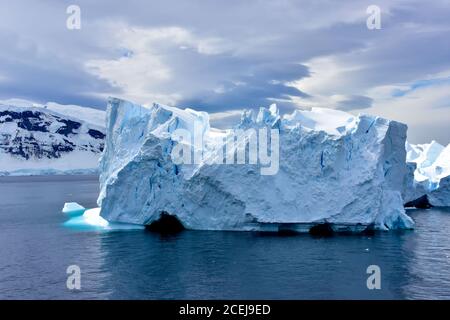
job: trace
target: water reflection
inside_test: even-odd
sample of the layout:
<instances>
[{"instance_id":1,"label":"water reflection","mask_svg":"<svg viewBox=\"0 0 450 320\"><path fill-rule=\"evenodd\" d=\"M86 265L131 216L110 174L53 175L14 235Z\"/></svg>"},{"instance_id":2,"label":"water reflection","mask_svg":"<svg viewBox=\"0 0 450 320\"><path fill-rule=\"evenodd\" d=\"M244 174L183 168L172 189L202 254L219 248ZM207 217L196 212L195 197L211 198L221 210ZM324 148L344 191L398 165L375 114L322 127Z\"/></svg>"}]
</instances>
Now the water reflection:
<instances>
[{"instance_id":1,"label":"water reflection","mask_svg":"<svg viewBox=\"0 0 450 320\"><path fill-rule=\"evenodd\" d=\"M403 244L403 254L408 257L405 261L410 275L407 283L404 287L404 295L409 298L414 299L450 299L450 235L448 231L450 228L450 209L439 209L436 208L427 210L412 210L408 212L417 222L416 232L413 237Z\"/></svg>"},{"instance_id":2,"label":"water reflection","mask_svg":"<svg viewBox=\"0 0 450 320\"><path fill-rule=\"evenodd\" d=\"M175 236L162 236L148 232L113 234L102 236L102 250L106 253L104 261L109 268L110 279L108 285L112 290L111 298L210 299L352 299L370 299L403 298L402 288L408 281L407 257L402 254L403 243L412 233L392 235L384 233L373 237L361 236L339 236L328 238L313 238L308 235L287 237L241 232L205 232L185 231ZM366 268L372 264L378 264L382 270L382 290L368 290L366 286Z\"/></svg>"}]
</instances>

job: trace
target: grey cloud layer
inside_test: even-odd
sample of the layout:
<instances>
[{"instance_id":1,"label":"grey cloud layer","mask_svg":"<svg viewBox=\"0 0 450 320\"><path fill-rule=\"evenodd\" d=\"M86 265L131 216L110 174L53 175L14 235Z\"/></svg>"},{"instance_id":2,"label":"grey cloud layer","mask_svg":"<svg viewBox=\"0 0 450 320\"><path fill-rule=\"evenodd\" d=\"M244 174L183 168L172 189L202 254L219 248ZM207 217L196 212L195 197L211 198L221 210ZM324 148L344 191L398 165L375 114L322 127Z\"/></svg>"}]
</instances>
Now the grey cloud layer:
<instances>
[{"instance_id":1,"label":"grey cloud layer","mask_svg":"<svg viewBox=\"0 0 450 320\"><path fill-rule=\"evenodd\" d=\"M82 13L82 30L70 31L65 28L66 8L72 1L4 2L0 3L0 40L4 44L0 53L0 98L16 97L42 101L54 100L63 103L71 103L103 107L106 95L118 95L145 103L150 99L216 112L244 108L254 108L276 101L285 112L299 106L308 106L316 99L340 95L333 107L348 110L377 108L376 98L370 95L371 90L377 87L412 83L433 74L450 70L450 47L447 35L450 30L450 6L448 1L376 1L382 9L382 29L374 31L366 29L366 8L374 1L222 1L126 1L77 1ZM328 57L342 71L324 70L319 74L307 63L319 57ZM323 90L315 90L292 84L300 79L317 80L314 88L323 86ZM125 30L137 30L136 39L129 42L119 36ZM165 37L157 33L169 32ZM335 81L329 81L333 72Z\"/></svg>"}]
</instances>

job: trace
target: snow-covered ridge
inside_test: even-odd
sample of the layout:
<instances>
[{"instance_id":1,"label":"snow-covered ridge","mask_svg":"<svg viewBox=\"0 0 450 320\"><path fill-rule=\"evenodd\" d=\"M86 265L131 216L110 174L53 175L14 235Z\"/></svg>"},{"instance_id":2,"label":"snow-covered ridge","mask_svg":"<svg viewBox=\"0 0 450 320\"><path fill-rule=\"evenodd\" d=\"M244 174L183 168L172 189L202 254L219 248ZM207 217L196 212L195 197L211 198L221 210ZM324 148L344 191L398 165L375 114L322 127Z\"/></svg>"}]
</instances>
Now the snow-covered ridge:
<instances>
[{"instance_id":1,"label":"snow-covered ridge","mask_svg":"<svg viewBox=\"0 0 450 320\"><path fill-rule=\"evenodd\" d=\"M9 99L5 100L0 100L0 105L4 106L8 106L11 108L42 108L66 117L69 117L83 121L101 128L105 128L106 115L105 111L97 109L75 105L64 105L53 102L48 102L44 104L40 104L35 102L30 101L21 99Z\"/></svg>"},{"instance_id":2,"label":"snow-covered ridge","mask_svg":"<svg viewBox=\"0 0 450 320\"><path fill-rule=\"evenodd\" d=\"M42 105L22 100L9 100L0 102L0 175L24 175L98 173L98 160L103 150L105 135L104 120L105 115L104 111L76 106L68 106L51 103Z\"/></svg>"},{"instance_id":3,"label":"snow-covered ridge","mask_svg":"<svg viewBox=\"0 0 450 320\"><path fill-rule=\"evenodd\" d=\"M415 145L406 143L407 157L407 164L409 168L409 175L407 176L405 190L405 202L410 202L426 196L428 203L434 206L450 206L450 144L446 147L434 141L430 142L432 143Z\"/></svg>"},{"instance_id":4,"label":"snow-covered ridge","mask_svg":"<svg viewBox=\"0 0 450 320\"><path fill-rule=\"evenodd\" d=\"M261 108L259 113L244 112L237 127L243 129L267 127L280 130L280 167L276 175L260 175L260 164L238 164L230 165L201 163L197 164L175 164L170 153L178 143L170 134L178 129L192 130L195 122L202 123L206 144L210 144L208 151L214 150L215 137L226 135L226 131L210 128L208 114L188 109L183 110L156 104L146 107L112 97L108 103L106 145L101 161L101 187L98 203L101 208L100 214L107 220L145 225L151 225L168 216L175 217L188 229L224 230L307 231L319 225L329 227L336 231L360 231L370 228L380 229L413 228L413 222L404 212L402 195L404 178L406 173L406 124L366 115L353 116L343 112L317 108L280 117L275 104L268 109Z\"/></svg>"}]
</instances>

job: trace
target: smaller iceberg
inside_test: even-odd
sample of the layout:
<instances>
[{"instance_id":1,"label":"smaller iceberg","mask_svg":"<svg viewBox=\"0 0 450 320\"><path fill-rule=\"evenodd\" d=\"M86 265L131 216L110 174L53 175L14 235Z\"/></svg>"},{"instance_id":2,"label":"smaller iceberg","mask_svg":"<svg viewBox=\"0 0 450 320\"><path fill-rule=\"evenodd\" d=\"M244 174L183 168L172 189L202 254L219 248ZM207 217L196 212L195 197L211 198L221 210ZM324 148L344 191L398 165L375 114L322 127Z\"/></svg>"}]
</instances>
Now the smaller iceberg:
<instances>
[{"instance_id":1,"label":"smaller iceberg","mask_svg":"<svg viewBox=\"0 0 450 320\"><path fill-rule=\"evenodd\" d=\"M139 225L123 223L111 223L107 221L107 220L100 216L100 208L85 209L84 207L74 202L65 203L63 210L62 209L63 213L67 214L72 217L63 224L64 226L79 230L109 231L116 230L129 230L144 229L144 227Z\"/></svg>"},{"instance_id":2,"label":"smaller iceberg","mask_svg":"<svg viewBox=\"0 0 450 320\"><path fill-rule=\"evenodd\" d=\"M84 207L75 202L67 202L69 203L65 203L63 208L62 211L63 213L73 217L74 216L78 216L83 215L83 214L86 210Z\"/></svg>"},{"instance_id":3,"label":"smaller iceberg","mask_svg":"<svg viewBox=\"0 0 450 320\"><path fill-rule=\"evenodd\" d=\"M450 206L450 143L446 148L435 141L430 142L432 143L426 144L413 145L406 142L407 160L408 174L406 178L406 182L404 194L405 206L409 207Z\"/></svg>"}]
</instances>

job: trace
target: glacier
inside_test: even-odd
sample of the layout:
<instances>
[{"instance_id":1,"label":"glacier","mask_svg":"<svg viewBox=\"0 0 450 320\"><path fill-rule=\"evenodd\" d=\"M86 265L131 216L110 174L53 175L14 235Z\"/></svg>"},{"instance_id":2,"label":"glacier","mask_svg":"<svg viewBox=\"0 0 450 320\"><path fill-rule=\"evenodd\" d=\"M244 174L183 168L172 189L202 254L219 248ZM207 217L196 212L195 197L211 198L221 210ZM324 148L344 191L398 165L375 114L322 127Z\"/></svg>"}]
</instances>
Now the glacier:
<instances>
[{"instance_id":1,"label":"glacier","mask_svg":"<svg viewBox=\"0 0 450 320\"><path fill-rule=\"evenodd\" d=\"M408 173L405 180L404 193L404 199L407 206L450 206L450 144L445 147L437 142L433 141L429 144L417 144L417 145L406 143Z\"/></svg>"},{"instance_id":2,"label":"glacier","mask_svg":"<svg viewBox=\"0 0 450 320\"><path fill-rule=\"evenodd\" d=\"M222 142L230 140L230 130L221 130L211 127L207 113L155 104L144 106L116 98L108 100L105 150L100 161L100 190L98 201L100 216L109 221L151 226L167 217L176 218L185 229L206 230L225 230L311 232L316 228L325 227L337 232L358 232L370 229L388 230L414 227L414 222L405 212L403 200L405 177L408 171L405 148L407 125L375 116L363 115L354 116L341 111L318 108L295 111L291 114L281 116L275 104L258 112L245 111L235 129L243 130L258 129L277 130L279 134L279 164L275 174L262 175L263 162L224 164ZM173 151L181 146L192 148L193 158L200 152L200 160L192 163L180 163L173 158ZM193 141L180 139L174 134L181 129L189 132L200 131L203 139L201 146ZM230 152L250 151L250 139L247 135L241 144L237 143Z\"/></svg>"}]
</instances>

